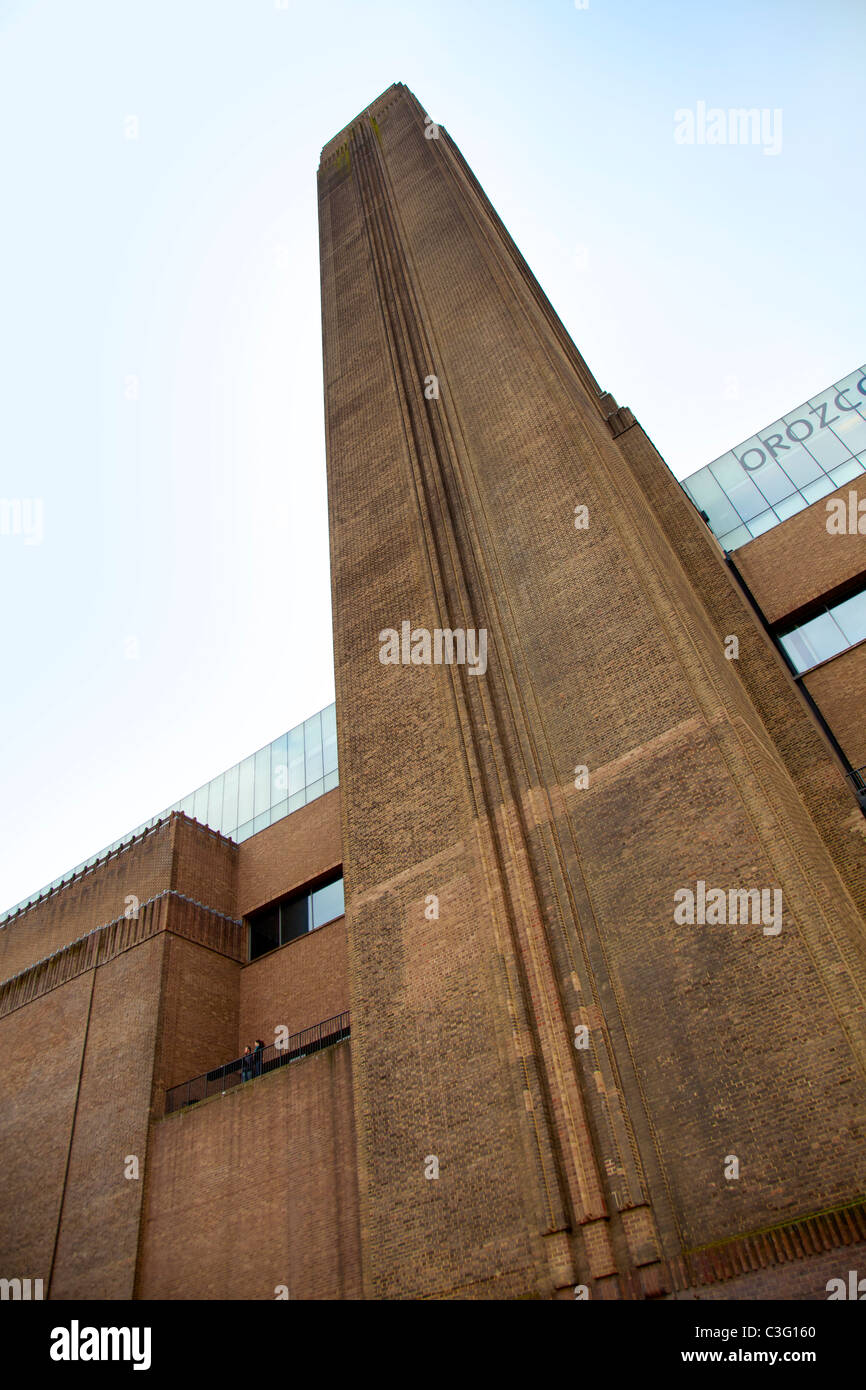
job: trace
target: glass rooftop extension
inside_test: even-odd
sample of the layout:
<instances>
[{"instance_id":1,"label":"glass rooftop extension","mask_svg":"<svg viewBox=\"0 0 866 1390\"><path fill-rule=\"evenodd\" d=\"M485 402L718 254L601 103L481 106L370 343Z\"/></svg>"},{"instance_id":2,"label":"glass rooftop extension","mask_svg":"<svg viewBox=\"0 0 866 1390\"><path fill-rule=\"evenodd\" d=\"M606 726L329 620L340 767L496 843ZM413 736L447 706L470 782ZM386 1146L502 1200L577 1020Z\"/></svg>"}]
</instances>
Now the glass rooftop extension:
<instances>
[{"instance_id":1,"label":"glass rooftop extension","mask_svg":"<svg viewBox=\"0 0 866 1390\"><path fill-rule=\"evenodd\" d=\"M332 704L164 810L3 913L0 922L135 838L172 812L178 810L238 843L240 843L338 785L336 707Z\"/></svg>"},{"instance_id":2,"label":"glass rooftop extension","mask_svg":"<svg viewBox=\"0 0 866 1390\"><path fill-rule=\"evenodd\" d=\"M697 507L706 514L711 529L727 552L738 548L866 471L866 367L862 367L682 481L682 485Z\"/></svg>"}]
</instances>

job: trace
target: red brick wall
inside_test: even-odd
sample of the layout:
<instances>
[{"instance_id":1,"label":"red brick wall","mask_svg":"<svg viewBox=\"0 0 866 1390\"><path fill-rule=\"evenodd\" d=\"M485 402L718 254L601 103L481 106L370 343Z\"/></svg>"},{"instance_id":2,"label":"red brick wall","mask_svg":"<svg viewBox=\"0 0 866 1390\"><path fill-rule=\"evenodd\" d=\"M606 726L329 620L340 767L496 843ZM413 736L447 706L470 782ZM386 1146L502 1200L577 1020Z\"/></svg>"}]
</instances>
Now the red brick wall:
<instances>
[{"instance_id":1,"label":"red brick wall","mask_svg":"<svg viewBox=\"0 0 866 1390\"><path fill-rule=\"evenodd\" d=\"M90 971L0 1020L0 1251L0 1277L43 1278L46 1296L62 1196L67 1156L93 978Z\"/></svg>"},{"instance_id":2,"label":"red brick wall","mask_svg":"<svg viewBox=\"0 0 866 1390\"><path fill-rule=\"evenodd\" d=\"M141 1200L147 1165L147 1136L165 935L159 935L97 968L78 1105L76 1114L51 1293L54 1299L130 1299L133 1291ZM137 1155L140 1174L138 1180L124 1177L125 1156Z\"/></svg>"},{"instance_id":3,"label":"red brick wall","mask_svg":"<svg viewBox=\"0 0 866 1390\"><path fill-rule=\"evenodd\" d=\"M165 1090L237 1057L239 981L242 973L240 964L204 947L172 934L170 930L166 937L165 973L159 1044L154 1079L154 1114L162 1115Z\"/></svg>"},{"instance_id":4,"label":"red brick wall","mask_svg":"<svg viewBox=\"0 0 866 1390\"><path fill-rule=\"evenodd\" d=\"M702 1300L763 1300L767 1299L825 1301L828 1297L828 1280L842 1278L847 1286L849 1270L858 1270L861 1278L866 1274L866 1243L856 1242L808 1258L775 1264L735 1278L679 1292L676 1297L680 1301ZM785 1349L796 1350L808 1348L810 1344L805 1342L802 1347L792 1344ZM808 1325L808 1319L800 1319L800 1325Z\"/></svg>"},{"instance_id":5,"label":"red brick wall","mask_svg":"<svg viewBox=\"0 0 866 1390\"><path fill-rule=\"evenodd\" d=\"M5 979L91 931L124 915L127 895L134 894L143 903L172 884L172 844L171 823L166 821L142 838L29 908L0 929L0 979Z\"/></svg>"},{"instance_id":6,"label":"red brick wall","mask_svg":"<svg viewBox=\"0 0 866 1390\"><path fill-rule=\"evenodd\" d=\"M866 765L866 643L860 643L804 677L803 681L855 769Z\"/></svg>"},{"instance_id":7,"label":"red brick wall","mask_svg":"<svg viewBox=\"0 0 866 1390\"><path fill-rule=\"evenodd\" d=\"M149 1179L137 1297L144 1299L274 1299L277 1285L287 1285L291 1299L336 1299L360 1297L359 1243L351 1078L350 1043L343 1043L152 1124Z\"/></svg>"},{"instance_id":8,"label":"red brick wall","mask_svg":"<svg viewBox=\"0 0 866 1390\"><path fill-rule=\"evenodd\" d=\"M237 915L243 916L306 883L317 876L342 863L339 788L336 788L238 846Z\"/></svg>"},{"instance_id":9,"label":"red brick wall","mask_svg":"<svg viewBox=\"0 0 866 1390\"><path fill-rule=\"evenodd\" d=\"M285 1024L291 1034L347 1010L349 1006L345 919L340 918L245 966L241 974L239 1050L259 1036L268 1044L274 1043L274 1027Z\"/></svg>"},{"instance_id":10,"label":"red brick wall","mask_svg":"<svg viewBox=\"0 0 866 1390\"><path fill-rule=\"evenodd\" d=\"M245 1031L271 1039L275 1022L296 1031L346 1008L345 934L342 919L245 969L230 953L236 946L237 929L167 895L154 908L158 934L134 943L134 930L101 943L121 952L61 986L63 955L35 980L42 994L0 1019L0 1197L0 1275L45 1279L46 1291L57 1236L50 1297L130 1298L133 1290L142 1194L149 1180L148 1121L164 1113L165 1089L237 1056L242 993ZM235 911L236 846L179 816L34 907L0 934L7 964L21 968L123 914L128 893L144 901L169 888L231 916ZM339 801L332 793L246 845L245 882L246 901L267 901L339 864ZM327 1171L326 1142L340 1142L328 1204L354 1202L354 1157L349 1181L343 1129L352 1122L347 1051L343 1062L311 1063L299 1082L301 1099L291 1111L299 1133L314 1124L318 1135L306 1148ZM297 1222L339 1222L334 1239L351 1244L351 1220L304 1210ZM303 1273L310 1287L330 1278L330 1253L319 1268ZM225 1152L216 1146L208 1155L215 1174L224 1172ZM138 1157L140 1178L124 1177L126 1155ZM176 933L205 933L206 945ZM314 1077L335 1092L319 1095ZM86 1035L77 1112L74 1106ZM330 1116L331 1098L340 1113Z\"/></svg>"},{"instance_id":11,"label":"red brick wall","mask_svg":"<svg viewBox=\"0 0 866 1390\"><path fill-rule=\"evenodd\" d=\"M174 816L175 835L173 880L172 887L182 894L228 915L236 915L236 872L238 847L231 841L181 815Z\"/></svg>"},{"instance_id":12,"label":"red brick wall","mask_svg":"<svg viewBox=\"0 0 866 1390\"><path fill-rule=\"evenodd\" d=\"M235 879L237 848L233 843L177 813L150 832L38 902L0 928L0 980L5 979L86 934L124 915L129 894L144 903L168 887L230 916L235 914Z\"/></svg>"},{"instance_id":13,"label":"red brick wall","mask_svg":"<svg viewBox=\"0 0 866 1390\"><path fill-rule=\"evenodd\" d=\"M446 133L426 141L422 107L398 86L325 152L319 175L325 381L336 678L365 1290L370 1297L481 1295L506 1273L518 1293L545 1293L567 1281L568 1258L597 1279L652 1258L655 1225L662 1254L717 1241L861 1195L865 1112L862 935L866 864L859 811L773 649L731 581L713 539L641 431L623 415L610 427L586 368ZM699 879L728 888L755 884L784 890L785 926L777 941L754 930L683 928L673 919L674 893ZM407 619L419 627L470 626L489 631L489 666L481 680L458 668L381 665L376 634ZM724 1156L741 1154L743 1181L725 1182ZM441 1179L424 1185L424 1154L440 1155ZM726 660L724 635L740 634L741 661ZM589 507L589 529L575 531L574 504ZM575 764L590 768L589 788L574 788ZM440 399L424 396L426 374L438 375ZM589 1047L574 1049L573 1026L589 1029ZM424 917L427 895L438 895L439 918Z\"/></svg>"},{"instance_id":14,"label":"red brick wall","mask_svg":"<svg viewBox=\"0 0 866 1390\"><path fill-rule=\"evenodd\" d=\"M828 534L826 527L828 517L827 502L841 497L847 506L849 492L855 491L861 499L866 497L866 480L862 477L851 483L847 483L781 524L737 549L732 557L771 625L851 578L866 572L866 534L842 535Z\"/></svg>"}]
</instances>

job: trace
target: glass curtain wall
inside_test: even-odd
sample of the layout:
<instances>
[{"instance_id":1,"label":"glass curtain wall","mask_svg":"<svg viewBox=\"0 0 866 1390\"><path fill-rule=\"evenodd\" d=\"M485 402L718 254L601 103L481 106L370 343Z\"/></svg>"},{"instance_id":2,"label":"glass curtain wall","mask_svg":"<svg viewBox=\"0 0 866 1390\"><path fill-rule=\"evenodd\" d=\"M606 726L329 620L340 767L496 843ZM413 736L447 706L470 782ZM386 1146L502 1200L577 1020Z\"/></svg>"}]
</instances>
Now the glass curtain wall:
<instances>
[{"instance_id":1,"label":"glass curtain wall","mask_svg":"<svg viewBox=\"0 0 866 1390\"><path fill-rule=\"evenodd\" d=\"M337 786L338 782L336 707L332 704L136 828L0 916L1 920L91 865L176 810L182 812L239 843Z\"/></svg>"},{"instance_id":2,"label":"glass curtain wall","mask_svg":"<svg viewBox=\"0 0 866 1390\"><path fill-rule=\"evenodd\" d=\"M682 485L699 510L705 513L713 532L727 552L734 550L866 472L866 367L862 367L682 481Z\"/></svg>"}]
</instances>

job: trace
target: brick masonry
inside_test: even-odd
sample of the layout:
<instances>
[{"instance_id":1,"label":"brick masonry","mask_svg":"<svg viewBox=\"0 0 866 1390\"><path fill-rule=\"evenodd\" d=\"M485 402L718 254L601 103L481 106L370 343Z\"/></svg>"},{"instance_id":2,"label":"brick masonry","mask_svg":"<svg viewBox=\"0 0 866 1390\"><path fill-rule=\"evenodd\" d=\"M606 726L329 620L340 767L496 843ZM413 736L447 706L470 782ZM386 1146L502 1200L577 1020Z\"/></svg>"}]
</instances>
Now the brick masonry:
<instances>
[{"instance_id":1,"label":"brick masonry","mask_svg":"<svg viewBox=\"0 0 866 1390\"><path fill-rule=\"evenodd\" d=\"M0 1270L10 1276L42 1278L50 1298L133 1298L143 1248L142 1205L146 1193L152 1214L166 1211L161 1186L171 1179L157 1157L167 1089L240 1055L242 1036L271 1035L275 1021L299 1030L342 1011L347 1003L344 924L341 919L257 962L246 963L246 930L234 915L289 892L340 864L339 796L331 793L239 847L178 814L12 919L1 934L8 961L20 972L0 987ZM270 1266L273 1231L281 1231L280 1266L294 1285L293 1296L351 1297L357 1293L357 1217L348 1043L334 1062L326 1052L284 1070L263 1110L255 1098L268 1076L251 1083L242 1140L256 1216L234 1233L245 1244L247 1268L278 1280ZM182 1276L189 1297L207 1297L214 1269L188 1265L160 1251L161 1230L171 1250L182 1225L157 1221L148 1238L147 1296L169 1296ZM197 1161L213 1164L216 1183L225 1179L229 1138L216 1107L204 1104L196 1124L201 1143ZM199 1240L205 1230L197 1198L188 1207ZM127 893L142 899L138 916L123 916ZM291 1156L291 1183L277 1155L281 1144ZM276 1136L262 1148L262 1133L269 1129ZM320 1196L329 1214L318 1214Z\"/></svg>"},{"instance_id":2,"label":"brick masonry","mask_svg":"<svg viewBox=\"0 0 866 1390\"><path fill-rule=\"evenodd\" d=\"M340 790L336 788L238 846L237 887L237 914L243 916L304 885L329 870L339 867L342 861L340 806Z\"/></svg>"},{"instance_id":3,"label":"brick masonry","mask_svg":"<svg viewBox=\"0 0 866 1390\"><path fill-rule=\"evenodd\" d=\"M352 1118L350 1044L342 1043L153 1124L147 1214L142 1236L142 1255L137 1297L144 1299L274 1299L279 1285L287 1287L290 1299L346 1299L360 1296L360 1264L357 1219L356 1164Z\"/></svg>"},{"instance_id":4,"label":"brick masonry","mask_svg":"<svg viewBox=\"0 0 866 1390\"><path fill-rule=\"evenodd\" d=\"M340 918L246 965L242 972L240 986L240 1022L237 1040L239 1053L246 1043L260 1037L268 1044L273 1044L277 1026L284 1026L293 1034L349 1009L345 919Z\"/></svg>"},{"instance_id":5,"label":"brick masonry","mask_svg":"<svg viewBox=\"0 0 866 1390\"><path fill-rule=\"evenodd\" d=\"M0 978L6 979L96 928L123 916L127 906L127 895L135 894L143 903L171 885L173 850L172 822L166 820L131 844L108 857L6 921L0 928Z\"/></svg>"},{"instance_id":6,"label":"brick masonry","mask_svg":"<svg viewBox=\"0 0 866 1390\"><path fill-rule=\"evenodd\" d=\"M0 1019L0 1096L0 1267L5 1277L42 1278L47 1293L59 1220L93 979L93 971L36 1000L17 1013Z\"/></svg>"},{"instance_id":7,"label":"brick masonry","mask_svg":"<svg viewBox=\"0 0 866 1390\"><path fill-rule=\"evenodd\" d=\"M319 176L327 437L341 786L238 847L178 814L13 918L0 931L0 1271L45 1280L51 1297L272 1299L283 1284L292 1298L568 1298L579 1281L597 1298L815 1297L865 1249L866 826L824 737L700 519L634 417L599 389L446 131L428 141L420 104L398 84L324 148ZM352 1039L168 1116L164 1090L233 1058L248 1037L311 1025L350 1006ZM346 860L347 918L248 964L242 918ZM682 926L673 921L674 893L702 878L711 886L781 888L784 928ZM412 626L486 629L489 670L381 664L379 632ZM145 904L137 920L122 916L129 893ZM589 529L574 528L575 504L589 507ZM723 653L730 632L741 639L737 663ZM828 556L817 583L840 582ZM139 1179L123 1175L129 1155L139 1158Z\"/></svg>"},{"instance_id":8,"label":"brick masonry","mask_svg":"<svg viewBox=\"0 0 866 1390\"><path fill-rule=\"evenodd\" d=\"M366 1297L549 1295L575 1278L621 1292L638 1269L646 1291L686 1254L863 1197L866 850L859 810L828 747L698 516L631 414L599 389L446 131L428 140L421 105L398 83L323 149L319 183L331 556L364 1287ZM782 889L786 917L777 939L754 927L684 928L673 921L674 892L701 879L714 886ZM484 678L457 667L382 665L378 633L407 620L414 627L487 629L490 665ZM727 1182L722 1169L729 1154L740 1155L741 1178ZM725 659L727 633L741 636L740 661ZM589 507L589 529L575 530L575 504ZM588 789L574 787L575 765L591 769ZM572 1046L578 1024L589 1027L589 1048ZM439 1179L423 1177L429 1155L439 1157Z\"/></svg>"},{"instance_id":9,"label":"brick masonry","mask_svg":"<svg viewBox=\"0 0 866 1390\"><path fill-rule=\"evenodd\" d=\"M769 623L774 624L847 581L866 575L866 532L838 535L827 532L828 513L827 504L841 499L847 505L852 490L861 500L866 500L866 484L862 477L841 486L826 497L734 551L735 562L761 607Z\"/></svg>"},{"instance_id":10,"label":"brick masonry","mask_svg":"<svg viewBox=\"0 0 866 1390\"><path fill-rule=\"evenodd\" d=\"M866 768L866 720L863 715L866 708L866 642L862 642L803 676L803 681L855 769Z\"/></svg>"}]
</instances>

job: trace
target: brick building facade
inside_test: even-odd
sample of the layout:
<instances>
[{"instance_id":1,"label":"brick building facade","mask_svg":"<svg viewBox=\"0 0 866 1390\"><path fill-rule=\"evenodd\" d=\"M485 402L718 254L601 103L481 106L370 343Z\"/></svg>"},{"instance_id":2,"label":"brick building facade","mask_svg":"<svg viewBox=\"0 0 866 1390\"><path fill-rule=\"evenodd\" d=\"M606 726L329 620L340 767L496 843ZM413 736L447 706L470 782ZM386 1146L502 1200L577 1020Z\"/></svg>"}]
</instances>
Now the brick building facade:
<instances>
[{"instance_id":1,"label":"brick building facade","mask_svg":"<svg viewBox=\"0 0 866 1390\"><path fill-rule=\"evenodd\" d=\"M772 641L772 626L866 573L863 544L824 546L816 505L727 557L630 412L598 387L454 144L398 83L323 149L319 177L325 387L340 784L238 844L177 812L9 918L0 932L0 1025L4 1096L0 1136L0 1254L9 1274L44 1279L50 1298L476 1298L663 1298L824 1298L827 1279L866 1265L866 821L844 773L863 753L863 646L802 682L824 714L824 725ZM298 1032L350 1010L352 1036L174 1110L166 1093L238 1056L248 1038ZM326 881L343 866L346 914L250 961L248 926L262 910ZM729 896L756 890L779 907L778 921L682 922L675 905L701 884ZM430 659L424 633L486 634L486 664ZM387 659L387 632L400 634L397 659Z\"/></svg>"}]
</instances>

